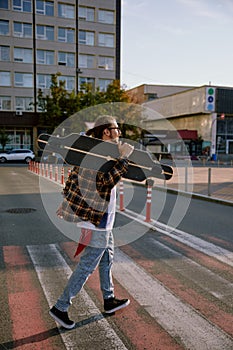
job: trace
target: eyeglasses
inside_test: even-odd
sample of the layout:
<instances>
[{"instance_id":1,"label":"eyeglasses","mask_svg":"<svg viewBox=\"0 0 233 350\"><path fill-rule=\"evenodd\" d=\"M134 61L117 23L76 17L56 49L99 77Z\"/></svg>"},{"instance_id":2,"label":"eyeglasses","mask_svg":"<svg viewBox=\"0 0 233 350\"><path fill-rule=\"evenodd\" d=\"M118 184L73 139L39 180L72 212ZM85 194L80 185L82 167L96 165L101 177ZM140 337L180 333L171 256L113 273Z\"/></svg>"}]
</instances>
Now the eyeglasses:
<instances>
[{"instance_id":1,"label":"eyeglasses","mask_svg":"<svg viewBox=\"0 0 233 350\"><path fill-rule=\"evenodd\" d=\"M118 132L122 132L121 131L119 127L111 127L107 128L110 130L114 129L118 131Z\"/></svg>"}]
</instances>

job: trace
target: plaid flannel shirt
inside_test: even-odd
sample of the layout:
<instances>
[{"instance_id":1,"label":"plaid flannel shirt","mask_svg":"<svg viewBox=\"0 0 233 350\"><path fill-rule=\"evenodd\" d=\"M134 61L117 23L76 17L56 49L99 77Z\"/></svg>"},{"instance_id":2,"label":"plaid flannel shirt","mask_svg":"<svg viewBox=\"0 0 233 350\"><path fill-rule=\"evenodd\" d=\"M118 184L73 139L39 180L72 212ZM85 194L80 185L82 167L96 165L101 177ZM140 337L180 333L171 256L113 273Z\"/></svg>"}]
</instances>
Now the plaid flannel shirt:
<instances>
[{"instance_id":1,"label":"plaid flannel shirt","mask_svg":"<svg viewBox=\"0 0 233 350\"><path fill-rule=\"evenodd\" d=\"M87 221L91 222L96 226L98 226L103 216L107 209L110 199L112 189L119 181L123 175L127 173L128 169L128 160L124 158L117 158L110 170L106 172L97 171L84 168L77 166L74 167L66 183L63 191L64 195L64 199L62 203L60 213L64 220L72 222Z\"/></svg>"}]
</instances>

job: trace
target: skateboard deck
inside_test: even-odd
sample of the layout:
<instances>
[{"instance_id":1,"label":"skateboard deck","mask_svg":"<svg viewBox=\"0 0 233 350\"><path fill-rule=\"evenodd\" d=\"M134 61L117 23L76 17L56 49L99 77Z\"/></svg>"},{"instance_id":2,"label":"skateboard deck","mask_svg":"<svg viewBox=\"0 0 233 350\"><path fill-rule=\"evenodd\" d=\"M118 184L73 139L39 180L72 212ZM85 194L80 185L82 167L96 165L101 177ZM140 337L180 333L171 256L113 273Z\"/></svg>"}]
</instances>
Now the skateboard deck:
<instances>
[{"instance_id":1,"label":"skateboard deck","mask_svg":"<svg viewBox=\"0 0 233 350\"><path fill-rule=\"evenodd\" d=\"M103 171L107 171L113 166L115 159L119 157L118 145L91 137L74 133L64 137L58 137L47 134L40 134L37 141L40 149L51 153L55 152L60 154L65 163L74 166L76 165L91 169ZM173 174L173 169L169 166L153 160L151 154L143 150L135 149L129 157L129 166L127 174L123 177L137 181L143 181L149 178L155 177L160 179L169 180Z\"/></svg>"}]
</instances>

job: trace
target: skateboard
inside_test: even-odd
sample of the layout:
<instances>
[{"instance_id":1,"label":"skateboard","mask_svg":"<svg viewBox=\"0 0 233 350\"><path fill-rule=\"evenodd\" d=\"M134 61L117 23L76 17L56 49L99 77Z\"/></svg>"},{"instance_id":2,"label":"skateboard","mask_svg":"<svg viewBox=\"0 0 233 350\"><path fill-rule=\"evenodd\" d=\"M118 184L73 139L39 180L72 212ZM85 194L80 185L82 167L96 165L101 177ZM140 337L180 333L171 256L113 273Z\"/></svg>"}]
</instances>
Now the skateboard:
<instances>
[{"instance_id":1,"label":"skateboard","mask_svg":"<svg viewBox=\"0 0 233 350\"><path fill-rule=\"evenodd\" d=\"M59 153L66 163L73 166L81 166L85 168L107 172L112 167L115 161L119 156L119 153L117 144L100 140L89 136L74 133L63 137L58 137L47 134L43 134L39 135L37 142L40 149L50 153L54 152ZM153 160L151 154L144 150L135 149L129 157L129 164L128 171L123 177L140 182L153 177L166 180L172 179L173 171L172 167Z\"/></svg>"}]
</instances>

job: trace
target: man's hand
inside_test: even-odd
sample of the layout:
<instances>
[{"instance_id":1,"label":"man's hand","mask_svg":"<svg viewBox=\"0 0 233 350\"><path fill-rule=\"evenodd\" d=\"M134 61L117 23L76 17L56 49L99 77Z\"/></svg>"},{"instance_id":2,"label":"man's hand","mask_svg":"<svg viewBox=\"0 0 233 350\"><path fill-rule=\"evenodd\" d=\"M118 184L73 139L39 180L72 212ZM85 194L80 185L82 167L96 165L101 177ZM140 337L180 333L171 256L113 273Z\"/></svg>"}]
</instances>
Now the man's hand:
<instances>
[{"instance_id":1,"label":"man's hand","mask_svg":"<svg viewBox=\"0 0 233 350\"><path fill-rule=\"evenodd\" d=\"M134 149L135 148L131 145L127 143L123 143L119 142L118 145L119 152L121 157L126 158L128 158L132 153Z\"/></svg>"}]
</instances>

